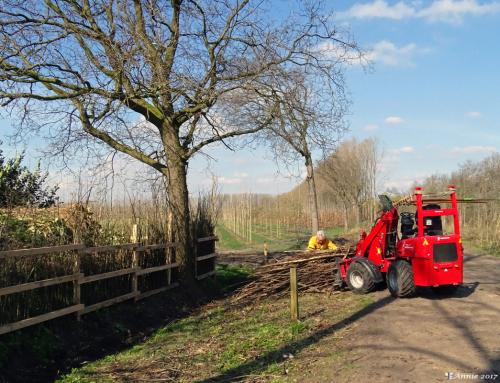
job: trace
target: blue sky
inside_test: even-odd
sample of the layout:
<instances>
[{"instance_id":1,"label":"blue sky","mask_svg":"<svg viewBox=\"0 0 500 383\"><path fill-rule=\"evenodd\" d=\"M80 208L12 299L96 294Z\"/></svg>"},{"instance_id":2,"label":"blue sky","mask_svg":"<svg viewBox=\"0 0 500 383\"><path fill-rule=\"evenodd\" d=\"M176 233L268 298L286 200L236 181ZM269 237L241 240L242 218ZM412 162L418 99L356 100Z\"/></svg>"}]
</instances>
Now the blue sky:
<instances>
[{"instance_id":1,"label":"blue sky","mask_svg":"<svg viewBox=\"0 0 500 383\"><path fill-rule=\"evenodd\" d=\"M367 50L374 69L368 72L357 66L350 67L346 73L352 104L349 118L350 130L346 137L377 137L384 154L382 164L383 172L379 185L380 190L390 187L405 188L431 174L450 172L467 160L479 160L500 149L500 8L500 1L458 0L418 1L328 1L335 6L337 23L350 29L356 41ZM289 190L300 181L303 172L299 163L291 178L284 168L280 173L264 149L230 151L219 146L207 152L214 160L201 156L193 160L190 166L189 185L192 192L209 187L212 177L216 177L223 192L258 192L275 194ZM279 17L282 10L289 7L289 1L274 0L270 17ZM0 121L0 140L9 128L9 119ZM20 148L10 148L10 152Z\"/></svg>"}]
</instances>

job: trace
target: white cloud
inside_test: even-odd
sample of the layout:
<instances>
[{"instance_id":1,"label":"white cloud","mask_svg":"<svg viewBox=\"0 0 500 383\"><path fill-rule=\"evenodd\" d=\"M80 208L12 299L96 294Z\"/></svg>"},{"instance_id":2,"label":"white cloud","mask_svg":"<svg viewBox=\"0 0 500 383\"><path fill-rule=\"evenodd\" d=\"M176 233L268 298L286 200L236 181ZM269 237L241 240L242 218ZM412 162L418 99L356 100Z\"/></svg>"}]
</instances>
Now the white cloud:
<instances>
[{"instance_id":1,"label":"white cloud","mask_svg":"<svg viewBox=\"0 0 500 383\"><path fill-rule=\"evenodd\" d=\"M396 149L401 153L412 153L416 150L411 146L405 146L399 149Z\"/></svg>"},{"instance_id":2,"label":"white cloud","mask_svg":"<svg viewBox=\"0 0 500 383\"><path fill-rule=\"evenodd\" d=\"M415 56L428 53L429 49L416 47L418 46L414 43L410 43L406 45L398 46L391 42L386 40L382 40L373 45L366 55L366 59L371 61L376 62L389 66L414 66L414 60Z\"/></svg>"},{"instance_id":3,"label":"white cloud","mask_svg":"<svg viewBox=\"0 0 500 383\"><path fill-rule=\"evenodd\" d=\"M401 161L401 154L415 153L415 149L411 146L405 146L403 147L389 150L385 152L379 165L379 171L383 173L389 172L393 168L398 165Z\"/></svg>"},{"instance_id":4,"label":"white cloud","mask_svg":"<svg viewBox=\"0 0 500 383\"><path fill-rule=\"evenodd\" d=\"M330 42L324 42L319 44L315 47L315 51L319 54L324 56L329 59L341 57L347 63L352 66L367 64L371 62L378 63L389 66L414 66L414 60L416 56L429 53L431 49L418 47L415 43L411 43L399 46L390 41L382 40L366 48L364 55L342 49Z\"/></svg>"},{"instance_id":5,"label":"white cloud","mask_svg":"<svg viewBox=\"0 0 500 383\"><path fill-rule=\"evenodd\" d=\"M415 183L418 184L422 183L430 174L419 174L417 175L412 175L400 177L397 179L393 179L387 180L382 183L382 188L386 190L389 189L396 189L399 191L404 193L409 191L409 190Z\"/></svg>"},{"instance_id":6,"label":"white cloud","mask_svg":"<svg viewBox=\"0 0 500 383\"><path fill-rule=\"evenodd\" d=\"M220 176L222 177L217 177L218 184L219 183L223 185L229 185L240 184L242 181L242 179L238 177L228 177Z\"/></svg>"},{"instance_id":7,"label":"white cloud","mask_svg":"<svg viewBox=\"0 0 500 383\"><path fill-rule=\"evenodd\" d=\"M473 111L466 113L466 117L472 118L474 119L481 118L482 116L482 114L480 112L476 111Z\"/></svg>"},{"instance_id":8,"label":"white cloud","mask_svg":"<svg viewBox=\"0 0 500 383\"><path fill-rule=\"evenodd\" d=\"M399 160L400 153L401 154L415 153L415 148L411 146L403 146L403 147L391 150L389 154L390 154L390 158L392 161L396 161Z\"/></svg>"},{"instance_id":9,"label":"white cloud","mask_svg":"<svg viewBox=\"0 0 500 383\"><path fill-rule=\"evenodd\" d=\"M385 119L385 121L386 123L392 125L398 125L404 123L404 119L398 116L390 116Z\"/></svg>"},{"instance_id":10,"label":"white cloud","mask_svg":"<svg viewBox=\"0 0 500 383\"><path fill-rule=\"evenodd\" d=\"M365 126L364 125L363 130L368 132L378 130L379 128L379 126L375 124L369 124Z\"/></svg>"},{"instance_id":11,"label":"white cloud","mask_svg":"<svg viewBox=\"0 0 500 383\"><path fill-rule=\"evenodd\" d=\"M328 40L317 45L314 49L315 52L319 54L324 56L329 59L342 58L342 62L352 65L359 65L364 64L368 61L362 54L353 50L348 49L338 44L334 44Z\"/></svg>"},{"instance_id":12,"label":"white cloud","mask_svg":"<svg viewBox=\"0 0 500 383\"><path fill-rule=\"evenodd\" d=\"M362 19L383 18L397 20L412 18L421 18L433 22L461 23L466 15L474 15L478 16L500 12L500 2L494 1L486 3L480 3L476 0L435 0L427 6L423 5L422 2L409 2L401 1L392 5L384 0L375 0L371 2L354 5L345 12L340 12L339 16L343 18L353 18Z\"/></svg>"},{"instance_id":13,"label":"white cloud","mask_svg":"<svg viewBox=\"0 0 500 383\"><path fill-rule=\"evenodd\" d=\"M415 13L415 9L403 2L399 2L393 5L388 4L385 0L376 0L371 3L357 4L353 5L348 11L339 13L341 17L365 19L363 18L386 18L399 20L405 18L412 17Z\"/></svg>"},{"instance_id":14,"label":"white cloud","mask_svg":"<svg viewBox=\"0 0 500 383\"><path fill-rule=\"evenodd\" d=\"M490 146L472 146L458 147L454 147L451 151L452 154L473 154L488 153L492 153L497 151L496 147Z\"/></svg>"},{"instance_id":15,"label":"white cloud","mask_svg":"<svg viewBox=\"0 0 500 383\"><path fill-rule=\"evenodd\" d=\"M430 6L419 11L418 16L434 22L439 21L454 23L461 23L465 15L482 15L500 12L500 3L496 2L492 2L483 4L478 3L476 0L438 0L433 2Z\"/></svg>"}]
</instances>

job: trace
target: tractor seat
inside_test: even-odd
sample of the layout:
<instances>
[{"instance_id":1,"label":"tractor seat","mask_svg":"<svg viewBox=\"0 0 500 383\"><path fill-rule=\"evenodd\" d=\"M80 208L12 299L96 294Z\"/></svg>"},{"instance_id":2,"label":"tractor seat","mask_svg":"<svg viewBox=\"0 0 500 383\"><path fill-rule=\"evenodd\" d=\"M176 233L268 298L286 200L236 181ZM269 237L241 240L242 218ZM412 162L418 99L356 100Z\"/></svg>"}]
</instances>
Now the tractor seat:
<instances>
[{"instance_id":1,"label":"tractor seat","mask_svg":"<svg viewBox=\"0 0 500 383\"><path fill-rule=\"evenodd\" d=\"M414 228L415 221L415 217L413 213L406 212L402 212L400 215L401 221L401 231L402 239L408 238L414 236L415 232L416 232L416 228Z\"/></svg>"}]
</instances>

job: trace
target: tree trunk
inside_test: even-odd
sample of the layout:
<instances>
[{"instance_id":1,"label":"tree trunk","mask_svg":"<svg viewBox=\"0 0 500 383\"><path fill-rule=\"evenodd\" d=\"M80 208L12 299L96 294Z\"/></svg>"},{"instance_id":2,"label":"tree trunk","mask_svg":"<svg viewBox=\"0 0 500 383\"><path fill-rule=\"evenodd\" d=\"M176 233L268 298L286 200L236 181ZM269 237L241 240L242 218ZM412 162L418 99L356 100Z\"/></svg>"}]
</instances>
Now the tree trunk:
<instances>
[{"instance_id":1,"label":"tree trunk","mask_svg":"<svg viewBox=\"0 0 500 383\"><path fill-rule=\"evenodd\" d=\"M361 221L362 211L362 209L361 202L358 201L355 205L354 207L356 216L355 215L356 225L360 226L359 225Z\"/></svg>"},{"instance_id":2,"label":"tree trunk","mask_svg":"<svg viewBox=\"0 0 500 383\"><path fill-rule=\"evenodd\" d=\"M167 152L168 158L168 190L169 206L173 215L172 228L174 239L180 245L176 247L175 260L179 264L180 282L189 284L194 281L194 250L193 239L190 230L189 200L187 182L187 162L172 154Z\"/></svg>"},{"instance_id":3,"label":"tree trunk","mask_svg":"<svg viewBox=\"0 0 500 383\"><path fill-rule=\"evenodd\" d=\"M344 230L347 231L348 227L348 207L346 202L344 202Z\"/></svg>"},{"instance_id":4,"label":"tree trunk","mask_svg":"<svg viewBox=\"0 0 500 383\"><path fill-rule=\"evenodd\" d=\"M314 175L314 171L312 159L310 154L306 156L307 181L308 187L308 195L310 208L311 218L311 225L312 235L316 234L319 229L319 217L317 197L316 187L315 182Z\"/></svg>"}]
</instances>

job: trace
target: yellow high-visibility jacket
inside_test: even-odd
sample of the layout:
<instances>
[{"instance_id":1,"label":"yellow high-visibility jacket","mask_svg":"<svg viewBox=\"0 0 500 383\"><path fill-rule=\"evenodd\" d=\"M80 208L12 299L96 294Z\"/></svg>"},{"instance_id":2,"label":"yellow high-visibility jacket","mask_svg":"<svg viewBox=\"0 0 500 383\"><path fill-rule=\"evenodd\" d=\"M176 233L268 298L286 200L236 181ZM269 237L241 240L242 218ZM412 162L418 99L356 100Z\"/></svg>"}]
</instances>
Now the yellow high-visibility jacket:
<instances>
[{"instance_id":1,"label":"yellow high-visibility jacket","mask_svg":"<svg viewBox=\"0 0 500 383\"><path fill-rule=\"evenodd\" d=\"M317 236L312 236L309 241L308 248L308 250L326 250L328 249L335 250L338 248L337 247L332 241L327 238L325 238L325 240L320 246L317 241Z\"/></svg>"}]
</instances>

